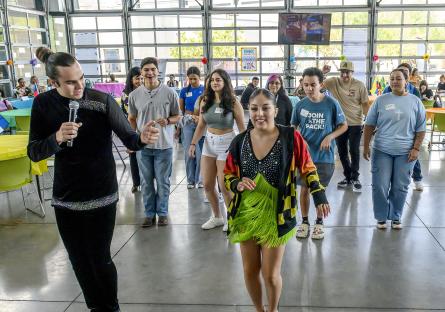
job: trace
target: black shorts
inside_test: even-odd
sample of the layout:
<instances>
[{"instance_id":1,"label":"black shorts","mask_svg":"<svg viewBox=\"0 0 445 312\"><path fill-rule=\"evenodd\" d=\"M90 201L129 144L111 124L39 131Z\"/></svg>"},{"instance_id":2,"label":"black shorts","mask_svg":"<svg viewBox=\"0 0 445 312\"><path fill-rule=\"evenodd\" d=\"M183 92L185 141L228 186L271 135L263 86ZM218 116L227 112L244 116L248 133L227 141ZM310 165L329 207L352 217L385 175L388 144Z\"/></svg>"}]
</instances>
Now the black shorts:
<instances>
[{"instance_id":1,"label":"black shorts","mask_svg":"<svg viewBox=\"0 0 445 312\"><path fill-rule=\"evenodd\" d=\"M315 163L315 164L320 181L321 184L326 188L329 184L334 172L335 168L335 164L327 163ZM301 178L301 176L298 176L297 181L297 185L305 185L305 183Z\"/></svg>"}]
</instances>

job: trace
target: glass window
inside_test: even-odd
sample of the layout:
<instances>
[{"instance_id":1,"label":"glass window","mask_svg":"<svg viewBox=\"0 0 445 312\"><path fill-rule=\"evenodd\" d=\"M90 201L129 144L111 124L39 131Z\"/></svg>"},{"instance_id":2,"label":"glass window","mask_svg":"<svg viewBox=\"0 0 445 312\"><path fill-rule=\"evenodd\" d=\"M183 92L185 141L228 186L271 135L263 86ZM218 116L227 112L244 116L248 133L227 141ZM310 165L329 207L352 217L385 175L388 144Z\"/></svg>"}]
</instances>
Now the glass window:
<instances>
[{"instance_id":1,"label":"glass window","mask_svg":"<svg viewBox=\"0 0 445 312\"><path fill-rule=\"evenodd\" d=\"M179 63L175 61L168 61L166 67L166 74L175 74L175 77L179 72Z\"/></svg>"},{"instance_id":2,"label":"glass window","mask_svg":"<svg viewBox=\"0 0 445 312\"><path fill-rule=\"evenodd\" d=\"M116 75L126 75L126 68L125 63L121 62L111 62L113 63L102 62L101 65L102 73L103 77L104 75L108 76L112 73Z\"/></svg>"},{"instance_id":3,"label":"glass window","mask_svg":"<svg viewBox=\"0 0 445 312\"><path fill-rule=\"evenodd\" d=\"M429 43L428 48L429 46L428 51L430 51L432 57L437 56L441 56L445 55L445 43Z\"/></svg>"},{"instance_id":4,"label":"glass window","mask_svg":"<svg viewBox=\"0 0 445 312\"><path fill-rule=\"evenodd\" d=\"M35 0L9 0L7 1L8 5L19 6L24 7L30 9L36 9L36 5Z\"/></svg>"},{"instance_id":5,"label":"glass window","mask_svg":"<svg viewBox=\"0 0 445 312\"><path fill-rule=\"evenodd\" d=\"M179 6L179 1L177 0L157 0L157 7L160 8L178 8Z\"/></svg>"},{"instance_id":6,"label":"glass window","mask_svg":"<svg viewBox=\"0 0 445 312\"><path fill-rule=\"evenodd\" d=\"M99 0L99 6L101 10L121 10L122 8L122 1L120 0Z\"/></svg>"},{"instance_id":7,"label":"glass window","mask_svg":"<svg viewBox=\"0 0 445 312\"><path fill-rule=\"evenodd\" d=\"M204 54L203 47L201 46L181 46L181 58L186 59L201 58Z\"/></svg>"},{"instance_id":8,"label":"glass window","mask_svg":"<svg viewBox=\"0 0 445 312\"><path fill-rule=\"evenodd\" d=\"M381 41L396 40L400 40L401 36L401 28L388 28L378 27L377 30L377 40Z\"/></svg>"},{"instance_id":9,"label":"glass window","mask_svg":"<svg viewBox=\"0 0 445 312\"><path fill-rule=\"evenodd\" d=\"M75 55L78 60L92 60L96 61L99 60L98 48L76 48L75 51Z\"/></svg>"},{"instance_id":10,"label":"glass window","mask_svg":"<svg viewBox=\"0 0 445 312\"><path fill-rule=\"evenodd\" d=\"M156 31L156 39L157 43L165 44L166 43L171 43L178 44L178 32L176 31Z\"/></svg>"},{"instance_id":11,"label":"glass window","mask_svg":"<svg viewBox=\"0 0 445 312\"><path fill-rule=\"evenodd\" d=\"M403 30L403 39L406 40L426 40L426 27L404 27Z\"/></svg>"},{"instance_id":12,"label":"glass window","mask_svg":"<svg viewBox=\"0 0 445 312\"><path fill-rule=\"evenodd\" d=\"M376 54L382 57L383 56L399 56L400 54L400 44L380 44L380 43L376 45Z\"/></svg>"},{"instance_id":13,"label":"glass window","mask_svg":"<svg viewBox=\"0 0 445 312\"><path fill-rule=\"evenodd\" d=\"M154 9L156 7L155 2L155 0L141 0L136 2L137 3L135 7L135 8L144 9Z\"/></svg>"},{"instance_id":14,"label":"glass window","mask_svg":"<svg viewBox=\"0 0 445 312\"><path fill-rule=\"evenodd\" d=\"M220 58L234 58L235 56L235 47L233 46L213 46L211 49L212 55L211 53L213 59Z\"/></svg>"},{"instance_id":15,"label":"glass window","mask_svg":"<svg viewBox=\"0 0 445 312\"><path fill-rule=\"evenodd\" d=\"M368 12L345 12L345 18L344 16L345 25L368 25Z\"/></svg>"},{"instance_id":16,"label":"glass window","mask_svg":"<svg viewBox=\"0 0 445 312\"><path fill-rule=\"evenodd\" d=\"M234 22L234 15L232 14L212 14L211 17L211 26L214 27L232 27L235 25Z\"/></svg>"},{"instance_id":17,"label":"glass window","mask_svg":"<svg viewBox=\"0 0 445 312\"><path fill-rule=\"evenodd\" d=\"M7 54L6 47L4 46L0 46L0 61L4 62L7 61Z\"/></svg>"},{"instance_id":18,"label":"glass window","mask_svg":"<svg viewBox=\"0 0 445 312\"><path fill-rule=\"evenodd\" d=\"M5 41L4 32L4 31L3 27L0 27L0 42L4 42Z\"/></svg>"},{"instance_id":19,"label":"glass window","mask_svg":"<svg viewBox=\"0 0 445 312\"><path fill-rule=\"evenodd\" d=\"M442 24L444 23L445 11L430 11L429 23L432 24Z\"/></svg>"},{"instance_id":20,"label":"glass window","mask_svg":"<svg viewBox=\"0 0 445 312\"><path fill-rule=\"evenodd\" d=\"M331 24L334 25L343 25L343 13L339 12L333 12L331 16Z\"/></svg>"},{"instance_id":21,"label":"glass window","mask_svg":"<svg viewBox=\"0 0 445 312\"><path fill-rule=\"evenodd\" d=\"M202 16L200 15L181 15L179 16L180 20L180 27L183 28L202 28Z\"/></svg>"},{"instance_id":22,"label":"glass window","mask_svg":"<svg viewBox=\"0 0 445 312\"><path fill-rule=\"evenodd\" d=\"M261 58L283 58L284 56L284 46L280 45L276 45L268 46L264 45L262 46L261 47Z\"/></svg>"},{"instance_id":23,"label":"glass window","mask_svg":"<svg viewBox=\"0 0 445 312\"><path fill-rule=\"evenodd\" d=\"M258 30L241 29L236 31L237 37L237 42L258 42L259 40L259 30Z\"/></svg>"},{"instance_id":24,"label":"glass window","mask_svg":"<svg viewBox=\"0 0 445 312\"><path fill-rule=\"evenodd\" d=\"M131 33L132 39L132 43L135 44L154 44L154 32L152 31L132 31Z\"/></svg>"},{"instance_id":25,"label":"glass window","mask_svg":"<svg viewBox=\"0 0 445 312\"><path fill-rule=\"evenodd\" d=\"M295 70L298 72L302 73L306 68L311 67L317 67L317 64L315 60L297 60ZM298 81L296 81L296 84L298 84ZM335 68L334 65L333 68Z\"/></svg>"},{"instance_id":26,"label":"glass window","mask_svg":"<svg viewBox=\"0 0 445 312\"><path fill-rule=\"evenodd\" d=\"M426 24L427 22L427 16L428 12L426 11L405 11L404 14L404 24Z\"/></svg>"},{"instance_id":27,"label":"glass window","mask_svg":"<svg viewBox=\"0 0 445 312\"><path fill-rule=\"evenodd\" d=\"M178 59L179 57L179 48L178 46L166 47L162 47L158 46L157 49L157 57L160 58L164 58L162 59L169 58Z\"/></svg>"},{"instance_id":28,"label":"glass window","mask_svg":"<svg viewBox=\"0 0 445 312\"><path fill-rule=\"evenodd\" d=\"M279 15L277 14L261 14L261 26L264 27L278 27L278 19Z\"/></svg>"},{"instance_id":29,"label":"glass window","mask_svg":"<svg viewBox=\"0 0 445 312\"><path fill-rule=\"evenodd\" d=\"M181 31L180 34L181 44L184 43L203 43L203 32L201 31Z\"/></svg>"},{"instance_id":30,"label":"glass window","mask_svg":"<svg viewBox=\"0 0 445 312\"><path fill-rule=\"evenodd\" d=\"M98 4L97 0L75 0L73 1L74 5L74 9L77 10L98 10Z\"/></svg>"},{"instance_id":31,"label":"glass window","mask_svg":"<svg viewBox=\"0 0 445 312\"><path fill-rule=\"evenodd\" d=\"M68 51L67 42L67 36L65 23L65 19L63 18L58 17L56 18L50 17L49 25L50 25L51 30L49 33L51 37L51 47L53 51L60 52L66 52Z\"/></svg>"},{"instance_id":32,"label":"glass window","mask_svg":"<svg viewBox=\"0 0 445 312\"><path fill-rule=\"evenodd\" d=\"M122 29L122 18L119 16L108 16L106 17L97 17L97 21L98 29Z\"/></svg>"},{"instance_id":33,"label":"glass window","mask_svg":"<svg viewBox=\"0 0 445 312\"><path fill-rule=\"evenodd\" d=\"M117 60L123 60L125 59L124 48L101 48L100 51L100 59L104 61Z\"/></svg>"},{"instance_id":34,"label":"glass window","mask_svg":"<svg viewBox=\"0 0 445 312\"><path fill-rule=\"evenodd\" d=\"M86 32L84 33L73 33L73 41L74 45L97 45L97 33L95 32Z\"/></svg>"},{"instance_id":35,"label":"glass window","mask_svg":"<svg viewBox=\"0 0 445 312\"><path fill-rule=\"evenodd\" d=\"M27 27L27 18L26 13L19 12L15 11L9 11L8 14L8 20L10 25L16 26L20 26Z\"/></svg>"},{"instance_id":36,"label":"glass window","mask_svg":"<svg viewBox=\"0 0 445 312\"><path fill-rule=\"evenodd\" d=\"M445 31L444 27L430 27L428 33L428 40L445 40Z\"/></svg>"},{"instance_id":37,"label":"glass window","mask_svg":"<svg viewBox=\"0 0 445 312\"><path fill-rule=\"evenodd\" d=\"M12 51L14 60L16 62L25 62L29 63L29 62L31 58L31 52L30 48L26 47L12 47Z\"/></svg>"},{"instance_id":38,"label":"glass window","mask_svg":"<svg viewBox=\"0 0 445 312\"><path fill-rule=\"evenodd\" d=\"M44 32L30 31L30 43L34 45L40 45L45 44L47 43L46 36L46 32Z\"/></svg>"},{"instance_id":39,"label":"glass window","mask_svg":"<svg viewBox=\"0 0 445 312\"><path fill-rule=\"evenodd\" d=\"M17 64L14 66L15 72L15 74L17 78L24 78L28 80L32 76L33 72L32 67L30 64Z\"/></svg>"},{"instance_id":40,"label":"glass window","mask_svg":"<svg viewBox=\"0 0 445 312\"><path fill-rule=\"evenodd\" d=\"M296 55L298 59L298 57L316 57L317 55L317 46L313 45L308 45L306 46L294 46L294 55Z\"/></svg>"},{"instance_id":41,"label":"glass window","mask_svg":"<svg viewBox=\"0 0 445 312\"><path fill-rule=\"evenodd\" d=\"M28 14L28 26L32 28L45 28L44 17L39 15Z\"/></svg>"},{"instance_id":42,"label":"glass window","mask_svg":"<svg viewBox=\"0 0 445 312\"><path fill-rule=\"evenodd\" d=\"M331 28L330 39L330 41L342 41L342 28Z\"/></svg>"},{"instance_id":43,"label":"glass window","mask_svg":"<svg viewBox=\"0 0 445 312\"><path fill-rule=\"evenodd\" d=\"M237 2L238 6L239 7L259 7L260 5L260 0L241 0Z\"/></svg>"},{"instance_id":44,"label":"glass window","mask_svg":"<svg viewBox=\"0 0 445 312\"><path fill-rule=\"evenodd\" d=\"M213 60L212 65L212 70L219 68L226 70L229 74L235 74L236 68L236 63L235 61L223 60ZM234 85L233 81L232 84L233 85Z\"/></svg>"},{"instance_id":45,"label":"glass window","mask_svg":"<svg viewBox=\"0 0 445 312\"><path fill-rule=\"evenodd\" d=\"M10 29L10 31L11 41L15 44L29 44L29 35L27 30L17 29Z\"/></svg>"},{"instance_id":46,"label":"glass window","mask_svg":"<svg viewBox=\"0 0 445 312\"><path fill-rule=\"evenodd\" d=\"M101 45L105 45L118 44L120 45L123 44L123 36L122 32L100 32L99 35L99 41Z\"/></svg>"},{"instance_id":47,"label":"glass window","mask_svg":"<svg viewBox=\"0 0 445 312\"><path fill-rule=\"evenodd\" d=\"M157 15L159 16L155 16L155 24L156 28L177 28L178 26L178 24L177 15Z\"/></svg>"},{"instance_id":48,"label":"glass window","mask_svg":"<svg viewBox=\"0 0 445 312\"><path fill-rule=\"evenodd\" d=\"M319 46L319 57L323 58L326 57L330 57L333 55L342 55L342 45L338 44L340 45L330 44L332 45L323 46Z\"/></svg>"},{"instance_id":49,"label":"glass window","mask_svg":"<svg viewBox=\"0 0 445 312\"><path fill-rule=\"evenodd\" d=\"M154 57L156 54L155 47L133 47L133 58L136 59L142 60L143 58L151 56L152 57Z\"/></svg>"},{"instance_id":50,"label":"glass window","mask_svg":"<svg viewBox=\"0 0 445 312\"><path fill-rule=\"evenodd\" d=\"M96 29L96 21L95 17L72 17L71 20L72 29L75 30L94 29Z\"/></svg>"},{"instance_id":51,"label":"glass window","mask_svg":"<svg viewBox=\"0 0 445 312\"><path fill-rule=\"evenodd\" d=\"M413 43L403 43L402 46L402 56L407 57L420 57L424 55L425 51L425 44L421 43L417 44Z\"/></svg>"},{"instance_id":52,"label":"glass window","mask_svg":"<svg viewBox=\"0 0 445 312\"><path fill-rule=\"evenodd\" d=\"M261 62L262 70L263 73L276 73L283 72L284 70L284 62L282 61L278 61L266 60L268 61L263 61Z\"/></svg>"},{"instance_id":53,"label":"glass window","mask_svg":"<svg viewBox=\"0 0 445 312\"><path fill-rule=\"evenodd\" d=\"M212 7L216 8L221 7L235 7L235 5L234 0L211 0L212 2Z\"/></svg>"},{"instance_id":54,"label":"glass window","mask_svg":"<svg viewBox=\"0 0 445 312\"><path fill-rule=\"evenodd\" d=\"M338 5L342 5L342 0L319 0L319 5L321 6Z\"/></svg>"},{"instance_id":55,"label":"glass window","mask_svg":"<svg viewBox=\"0 0 445 312\"><path fill-rule=\"evenodd\" d=\"M130 19L132 28L152 28L154 27L153 16L131 16Z\"/></svg>"},{"instance_id":56,"label":"glass window","mask_svg":"<svg viewBox=\"0 0 445 312\"><path fill-rule=\"evenodd\" d=\"M239 27L258 27L259 25L259 14L237 14L236 17L236 26Z\"/></svg>"},{"instance_id":57,"label":"glass window","mask_svg":"<svg viewBox=\"0 0 445 312\"><path fill-rule=\"evenodd\" d=\"M212 30L212 42L218 42L233 43L235 39L234 32L234 30L231 30L227 29L225 30Z\"/></svg>"},{"instance_id":58,"label":"glass window","mask_svg":"<svg viewBox=\"0 0 445 312\"><path fill-rule=\"evenodd\" d=\"M398 11L388 11L382 12L384 11L379 11L377 17L378 23L379 25L386 24L401 24L402 14L402 12Z\"/></svg>"},{"instance_id":59,"label":"glass window","mask_svg":"<svg viewBox=\"0 0 445 312\"><path fill-rule=\"evenodd\" d=\"M269 30L262 29L261 32L261 41L264 42L278 43L278 31L277 29Z\"/></svg>"},{"instance_id":60,"label":"glass window","mask_svg":"<svg viewBox=\"0 0 445 312\"><path fill-rule=\"evenodd\" d=\"M284 0L261 0L263 8L264 7L284 7Z\"/></svg>"}]
</instances>

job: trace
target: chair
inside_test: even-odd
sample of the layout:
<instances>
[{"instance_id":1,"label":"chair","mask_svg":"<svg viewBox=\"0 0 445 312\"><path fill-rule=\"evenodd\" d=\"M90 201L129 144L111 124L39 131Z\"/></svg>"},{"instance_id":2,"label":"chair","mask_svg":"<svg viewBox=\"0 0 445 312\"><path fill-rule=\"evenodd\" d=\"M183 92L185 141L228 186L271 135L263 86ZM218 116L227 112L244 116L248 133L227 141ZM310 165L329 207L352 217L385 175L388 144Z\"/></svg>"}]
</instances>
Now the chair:
<instances>
[{"instance_id":1,"label":"chair","mask_svg":"<svg viewBox=\"0 0 445 312\"><path fill-rule=\"evenodd\" d=\"M31 171L31 163L30 159L26 156L22 157L4 161L0 161L0 172L2 173L0 176L0 191L5 192L21 189L22 197L25 209L37 215L42 218L46 217L45 216L45 211L44 206L42 202L39 197L40 212L38 212L26 207L25 199L22 187L27 184L33 184L32 176Z\"/></svg>"},{"instance_id":2,"label":"chair","mask_svg":"<svg viewBox=\"0 0 445 312\"><path fill-rule=\"evenodd\" d=\"M435 144L445 144L445 137L443 140L442 137L443 132L445 135L445 114L435 114L433 119L432 126L430 141L428 146L429 150L432 150L432 145ZM434 141L434 133L436 132L440 133L435 137L439 137L437 141Z\"/></svg>"}]
</instances>

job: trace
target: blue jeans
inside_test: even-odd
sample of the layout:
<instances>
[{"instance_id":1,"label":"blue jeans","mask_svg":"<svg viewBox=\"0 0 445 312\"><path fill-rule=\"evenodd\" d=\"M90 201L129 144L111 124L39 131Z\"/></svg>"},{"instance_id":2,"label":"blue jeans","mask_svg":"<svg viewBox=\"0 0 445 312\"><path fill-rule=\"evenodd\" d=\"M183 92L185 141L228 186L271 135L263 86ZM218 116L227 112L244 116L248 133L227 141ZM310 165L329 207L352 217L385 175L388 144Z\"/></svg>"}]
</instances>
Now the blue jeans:
<instances>
[{"instance_id":1,"label":"blue jeans","mask_svg":"<svg viewBox=\"0 0 445 312\"><path fill-rule=\"evenodd\" d=\"M412 176L413 181L417 182L422 181L423 177L422 175L420 161L418 160L416 160L415 164L413 169Z\"/></svg>"},{"instance_id":2,"label":"blue jeans","mask_svg":"<svg viewBox=\"0 0 445 312\"><path fill-rule=\"evenodd\" d=\"M188 156L188 151L197 125L193 124L189 124L185 125L182 129L182 143L184 151L186 169L187 183L190 184L196 184L201 182L200 173L200 163L202 150L202 146L198 143L195 150L195 157L193 158Z\"/></svg>"},{"instance_id":3,"label":"blue jeans","mask_svg":"<svg viewBox=\"0 0 445 312\"><path fill-rule=\"evenodd\" d=\"M137 152L137 156L139 168L141 175L141 187L146 217L151 218L157 214L159 216L168 216L168 203L170 191L170 178L172 170L172 148L164 149L162 150L145 148ZM156 180L156 191L154 185L154 180Z\"/></svg>"},{"instance_id":4,"label":"blue jeans","mask_svg":"<svg viewBox=\"0 0 445 312\"><path fill-rule=\"evenodd\" d=\"M408 162L408 155L399 155L395 156L373 149L371 162L372 180L372 194L374 213L376 221L396 220L400 220L402 215L403 209L407 195L410 178L415 162Z\"/></svg>"}]
</instances>

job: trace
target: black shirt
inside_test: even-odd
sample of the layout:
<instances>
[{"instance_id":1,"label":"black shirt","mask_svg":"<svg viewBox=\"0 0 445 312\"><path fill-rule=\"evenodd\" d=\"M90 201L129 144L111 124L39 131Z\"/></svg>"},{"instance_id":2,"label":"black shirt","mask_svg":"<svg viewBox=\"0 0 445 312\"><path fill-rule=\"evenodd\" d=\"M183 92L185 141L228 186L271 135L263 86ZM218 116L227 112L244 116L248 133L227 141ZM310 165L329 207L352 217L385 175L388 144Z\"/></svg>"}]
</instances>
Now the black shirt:
<instances>
[{"instance_id":1,"label":"black shirt","mask_svg":"<svg viewBox=\"0 0 445 312\"><path fill-rule=\"evenodd\" d=\"M251 83L249 83L245 90L243 92L240 101L244 109L248 109L249 99L251 95L257 88Z\"/></svg>"},{"instance_id":2,"label":"black shirt","mask_svg":"<svg viewBox=\"0 0 445 312\"><path fill-rule=\"evenodd\" d=\"M28 147L28 155L32 161L39 161L47 158L55 154L53 197L52 205L77 210L88 210L108 205L118 200L118 188L115 163L112 151L112 130L120 138L126 147L132 150L139 150L144 146L141 142L139 136L131 128L122 111L113 98L109 95L93 89L85 89L82 99L76 101L80 103L77 122L83 122L71 147L67 147L66 142L58 146L55 135L63 122L67 122L69 118L69 99L62 96L54 89L47 92L39 94L34 100L31 117L30 136Z\"/></svg>"},{"instance_id":3,"label":"black shirt","mask_svg":"<svg viewBox=\"0 0 445 312\"><path fill-rule=\"evenodd\" d=\"M439 82L437 86L437 91L445 91L445 83L443 83Z\"/></svg>"},{"instance_id":4,"label":"black shirt","mask_svg":"<svg viewBox=\"0 0 445 312\"><path fill-rule=\"evenodd\" d=\"M434 95L432 90L428 88L423 92L421 92L421 97L423 100L424 96L429 99L433 98Z\"/></svg>"}]
</instances>

